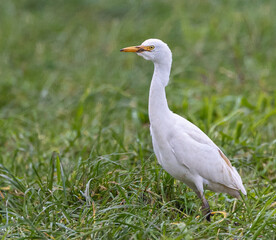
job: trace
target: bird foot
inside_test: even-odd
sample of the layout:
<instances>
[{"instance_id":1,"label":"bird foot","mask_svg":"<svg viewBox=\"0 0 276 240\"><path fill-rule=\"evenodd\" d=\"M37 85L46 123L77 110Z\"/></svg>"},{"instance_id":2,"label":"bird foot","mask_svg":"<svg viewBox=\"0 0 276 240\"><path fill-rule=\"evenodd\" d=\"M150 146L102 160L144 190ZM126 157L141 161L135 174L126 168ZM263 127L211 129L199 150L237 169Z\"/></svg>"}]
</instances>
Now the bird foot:
<instances>
[{"instance_id":1,"label":"bird foot","mask_svg":"<svg viewBox=\"0 0 276 240\"><path fill-rule=\"evenodd\" d=\"M223 215L223 219L221 219L218 223L222 222L223 221L227 218L227 212L223 211L207 211L209 212L205 212L205 217L208 222L212 221L211 220L211 217L215 215L216 214L221 214Z\"/></svg>"},{"instance_id":2,"label":"bird foot","mask_svg":"<svg viewBox=\"0 0 276 240\"><path fill-rule=\"evenodd\" d=\"M225 220L227 216L227 212L223 211L213 211L210 213L213 217L213 215L218 214L222 214L223 215L223 219L220 220L219 223Z\"/></svg>"}]
</instances>

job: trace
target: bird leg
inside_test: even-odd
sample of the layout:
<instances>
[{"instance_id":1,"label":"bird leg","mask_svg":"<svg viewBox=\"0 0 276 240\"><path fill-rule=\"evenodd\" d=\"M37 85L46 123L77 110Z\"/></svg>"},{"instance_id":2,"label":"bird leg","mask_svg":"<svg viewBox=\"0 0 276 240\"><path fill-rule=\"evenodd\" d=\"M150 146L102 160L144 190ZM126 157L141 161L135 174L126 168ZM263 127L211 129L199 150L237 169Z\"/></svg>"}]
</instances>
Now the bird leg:
<instances>
[{"instance_id":1,"label":"bird leg","mask_svg":"<svg viewBox=\"0 0 276 240\"><path fill-rule=\"evenodd\" d=\"M204 195L202 193L201 201L202 199L202 211L204 215L205 217L206 215L206 220L210 222L210 217L212 216L209 204Z\"/></svg>"},{"instance_id":2,"label":"bird leg","mask_svg":"<svg viewBox=\"0 0 276 240\"><path fill-rule=\"evenodd\" d=\"M202 211L204 215L205 217L206 215L206 220L210 222L210 218L212 215L209 204L204 195L203 192L200 192L196 191L196 193L198 196L202 201Z\"/></svg>"}]
</instances>

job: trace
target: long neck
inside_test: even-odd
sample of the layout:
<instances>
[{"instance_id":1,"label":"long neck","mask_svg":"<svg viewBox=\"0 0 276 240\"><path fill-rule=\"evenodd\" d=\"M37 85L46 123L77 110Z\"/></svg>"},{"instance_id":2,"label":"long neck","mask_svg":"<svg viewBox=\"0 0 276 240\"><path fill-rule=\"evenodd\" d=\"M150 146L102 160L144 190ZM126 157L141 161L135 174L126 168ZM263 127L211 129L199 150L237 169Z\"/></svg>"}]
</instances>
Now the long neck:
<instances>
[{"instance_id":1,"label":"long neck","mask_svg":"<svg viewBox=\"0 0 276 240\"><path fill-rule=\"evenodd\" d=\"M157 123L157 124L161 122L164 118L170 111L168 107L165 90L165 86L168 85L171 66L171 62L166 63L168 64L164 64L156 63L154 65L154 73L152 79L150 88L149 101L149 116L151 124L155 122Z\"/></svg>"}]
</instances>

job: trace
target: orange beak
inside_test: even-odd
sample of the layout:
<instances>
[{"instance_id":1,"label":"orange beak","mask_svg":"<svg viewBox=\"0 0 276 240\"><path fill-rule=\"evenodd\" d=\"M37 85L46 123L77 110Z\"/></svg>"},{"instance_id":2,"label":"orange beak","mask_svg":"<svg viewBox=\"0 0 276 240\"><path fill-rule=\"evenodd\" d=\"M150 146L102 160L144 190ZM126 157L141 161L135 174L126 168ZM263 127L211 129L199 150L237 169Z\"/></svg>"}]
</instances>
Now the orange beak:
<instances>
[{"instance_id":1,"label":"orange beak","mask_svg":"<svg viewBox=\"0 0 276 240\"><path fill-rule=\"evenodd\" d=\"M141 46L133 46L124 48L119 51L124 52L134 52L138 53L146 51L150 51L149 46L145 46L139 45Z\"/></svg>"}]
</instances>

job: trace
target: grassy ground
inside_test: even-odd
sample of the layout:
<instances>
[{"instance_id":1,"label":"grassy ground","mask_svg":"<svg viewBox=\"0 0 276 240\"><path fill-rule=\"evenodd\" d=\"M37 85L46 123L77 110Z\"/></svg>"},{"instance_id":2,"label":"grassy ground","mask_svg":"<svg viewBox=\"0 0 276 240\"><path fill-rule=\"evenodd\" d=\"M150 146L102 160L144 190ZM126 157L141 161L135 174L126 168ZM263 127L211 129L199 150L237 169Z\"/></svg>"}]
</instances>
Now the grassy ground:
<instances>
[{"instance_id":1,"label":"grassy ground","mask_svg":"<svg viewBox=\"0 0 276 240\"><path fill-rule=\"evenodd\" d=\"M18 1L13 0L0 2L0 149L0 236L4 239L275 239L276 219L276 172L276 102L276 38L276 1L218 1L184 1L180 0L168 1L149 0L145 1L101 0L64 1L28 0ZM213 210L226 210L229 216L221 222L222 216L217 216L208 224L200 214L200 202L191 190L171 177L158 165L152 150L147 112L148 91L153 68L152 64L132 54L119 53L119 49L126 46L138 44L151 37L160 38L170 45L174 58L171 83L167 88L167 96L171 109L194 123L207 133L227 154L242 176L249 196L243 201L237 201L225 194L216 194L206 190L206 195Z\"/></svg>"}]
</instances>

